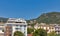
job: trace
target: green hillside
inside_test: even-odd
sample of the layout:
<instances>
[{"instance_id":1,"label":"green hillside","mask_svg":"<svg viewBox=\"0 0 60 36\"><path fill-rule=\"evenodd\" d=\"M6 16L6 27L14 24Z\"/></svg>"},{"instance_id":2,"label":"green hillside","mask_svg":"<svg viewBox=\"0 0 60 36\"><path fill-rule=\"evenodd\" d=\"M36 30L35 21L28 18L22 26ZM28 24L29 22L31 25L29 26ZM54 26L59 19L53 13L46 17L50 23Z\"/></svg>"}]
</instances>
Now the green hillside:
<instances>
[{"instance_id":1,"label":"green hillside","mask_svg":"<svg viewBox=\"0 0 60 36\"><path fill-rule=\"evenodd\" d=\"M35 19L27 20L29 21L26 22L30 23L30 21L33 21L34 24L34 20L37 22L35 23L43 23L52 24L56 24L54 23L59 24L60 24L60 12L52 12L48 13L44 13L40 16Z\"/></svg>"},{"instance_id":2,"label":"green hillside","mask_svg":"<svg viewBox=\"0 0 60 36\"><path fill-rule=\"evenodd\" d=\"M28 24L31 23L29 24L41 23L54 24L60 24L60 12L51 12L49 13L44 13L42 14L38 17L34 19L26 20ZM6 18L0 17L0 23L2 20L3 23L7 22L8 18Z\"/></svg>"},{"instance_id":3,"label":"green hillside","mask_svg":"<svg viewBox=\"0 0 60 36\"><path fill-rule=\"evenodd\" d=\"M0 17L0 22L6 23L8 19L9 18L6 18Z\"/></svg>"}]
</instances>

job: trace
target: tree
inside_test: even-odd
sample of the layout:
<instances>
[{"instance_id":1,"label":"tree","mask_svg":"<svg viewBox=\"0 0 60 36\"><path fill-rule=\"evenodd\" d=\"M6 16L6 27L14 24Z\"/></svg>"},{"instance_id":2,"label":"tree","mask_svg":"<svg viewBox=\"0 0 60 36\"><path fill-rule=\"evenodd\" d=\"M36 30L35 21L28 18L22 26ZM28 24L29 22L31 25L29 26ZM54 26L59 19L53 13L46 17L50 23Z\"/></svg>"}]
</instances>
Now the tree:
<instances>
[{"instance_id":1,"label":"tree","mask_svg":"<svg viewBox=\"0 0 60 36\"><path fill-rule=\"evenodd\" d=\"M33 36L47 36L47 31L43 29L38 29L34 31Z\"/></svg>"},{"instance_id":2,"label":"tree","mask_svg":"<svg viewBox=\"0 0 60 36\"><path fill-rule=\"evenodd\" d=\"M1 31L4 32L4 29Z\"/></svg>"},{"instance_id":3,"label":"tree","mask_svg":"<svg viewBox=\"0 0 60 36\"><path fill-rule=\"evenodd\" d=\"M19 31L15 31L14 34L14 36L24 36L24 34L23 33Z\"/></svg>"},{"instance_id":4,"label":"tree","mask_svg":"<svg viewBox=\"0 0 60 36\"><path fill-rule=\"evenodd\" d=\"M56 32L52 31L53 32L48 33L48 36L56 36L57 35Z\"/></svg>"},{"instance_id":5,"label":"tree","mask_svg":"<svg viewBox=\"0 0 60 36\"><path fill-rule=\"evenodd\" d=\"M27 33L30 34L35 30L32 28L27 28Z\"/></svg>"}]
</instances>

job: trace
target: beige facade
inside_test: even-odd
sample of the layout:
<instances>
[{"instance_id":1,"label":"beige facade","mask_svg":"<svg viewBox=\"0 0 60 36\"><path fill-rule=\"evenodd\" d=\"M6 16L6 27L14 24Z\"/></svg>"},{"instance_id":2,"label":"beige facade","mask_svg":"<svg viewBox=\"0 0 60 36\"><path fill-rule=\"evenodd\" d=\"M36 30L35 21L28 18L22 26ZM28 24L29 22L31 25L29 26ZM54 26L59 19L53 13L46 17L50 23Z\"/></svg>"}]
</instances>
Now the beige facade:
<instances>
[{"instance_id":1,"label":"beige facade","mask_svg":"<svg viewBox=\"0 0 60 36\"><path fill-rule=\"evenodd\" d=\"M48 34L49 33L53 31L55 31L55 27L52 25L41 24L37 24L33 27L36 29L41 29L39 28L46 30Z\"/></svg>"},{"instance_id":2,"label":"beige facade","mask_svg":"<svg viewBox=\"0 0 60 36\"><path fill-rule=\"evenodd\" d=\"M55 29L53 26L47 25L40 25L40 28L46 30L48 34L49 33L56 30Z\"/></svg>"}]
</instances>

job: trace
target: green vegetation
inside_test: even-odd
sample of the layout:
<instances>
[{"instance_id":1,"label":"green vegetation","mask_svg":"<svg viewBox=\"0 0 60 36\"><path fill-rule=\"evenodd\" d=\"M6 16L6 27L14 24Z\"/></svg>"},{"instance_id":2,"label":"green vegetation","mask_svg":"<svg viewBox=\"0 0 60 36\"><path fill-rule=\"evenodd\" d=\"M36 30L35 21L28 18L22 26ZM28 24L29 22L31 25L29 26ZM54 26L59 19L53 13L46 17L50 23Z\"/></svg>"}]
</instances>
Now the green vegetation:
<instances>
[{"instance_id":1,"label":"green vegetation","mask_svg":"<svg viewBox=\"0 0 60 36\"><path fill-rule=\"evenodd\" d=\"M34 36L60 36L60 34L55 34L57 33L53 31L49 33L47 33L47 31L43 29L36 29L35 32L32 28L28 28L27 32L28 30L28 34L33 34L31 35ZM32 32L33 32L34 33L32 33Z\"/></svg>"},{"instance_id":2,"label":"green vegetation","mask_svg":"<svg viewBox=\"0 0 60 36\"><path fill-rule=\"evenodd\" d=\"M27 28L27 34L30 34L34 32L34 29L32 28Z\"/></svg>"},{"instance_id":3,"label":"green vegetation","mask_svg":"<svg viewBox=\"0 0 60 36\"><path fill-rule=\"evenodd\" d=\"M49 13L44 13L40 16L38 18L29 20L26 22L30 23L30 21L33 21L34 24L34 20L36 20L36 23L41 23L52 24L60 24L60 12L51 12Z\"/></svg>"},{"instance_id":4,"label":"green vegetation","mask_svg":"<svg viewBox=\"0 0 60 36\"><path fill-rule=\"evenodd\" d=\"M19 31L15 31L17 32L14 32L14 36L23 36L25 35L21 32Z\"/></svg>"},{"instance_id":5,"label":"green vegetation","mask_svg":"<svg viewBox=\"0 0 60 36\"><path fill-rule=\"evenodd\" d=\"M53 31L54 32L51 32L47 35L50 36L57 36L57 34Z\"/></svg>"},{"instance_id":6,"label":"green vegetation","mask_svg":"<svg viewBox=\"0 0 60 36\"><path fill-rule=\"evenodd\" d=\"M60 34L55 35L58 36L60 36Z\"/></svg>"},{"instance_id":7,"label":"green vegetation","mask_svg":"<svg viewBox=\"0 0 60 36\"><path fill-rule=\"evenodd\" d=\"M8 18L6 18L0 17L0 22L5 23L7 22Z\"/></svg>"},{"instance_id":8,"label":"green vegetation","mask_svg":"<svg viewBox=\"0 0 60 36\"><path fill-rule=\"evenodd\" d=\"M47 32L43 29L38 29L33 32L33 36L47 36Z\"/></svg>"}]
</instances>

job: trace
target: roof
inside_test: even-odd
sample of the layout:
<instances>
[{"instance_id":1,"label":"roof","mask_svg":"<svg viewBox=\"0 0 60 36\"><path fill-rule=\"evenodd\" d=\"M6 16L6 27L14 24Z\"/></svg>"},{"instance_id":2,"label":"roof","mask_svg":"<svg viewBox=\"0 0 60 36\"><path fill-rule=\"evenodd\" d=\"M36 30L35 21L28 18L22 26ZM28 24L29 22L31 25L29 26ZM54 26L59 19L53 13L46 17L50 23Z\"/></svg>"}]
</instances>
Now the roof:
<instances>
[{"instance_id":1,"label":"roof","mask_svg":"<svg viewBox=\"0 0 60 36\"><path fill-rule=\"evenodd\" d=\"M7 22L8 23L26 23L26 21L24 19L20 18L9 18Z\"/></svg>"}]
</instances>

